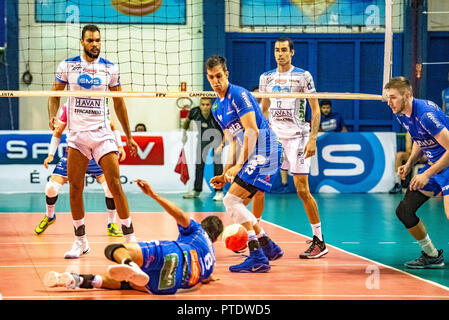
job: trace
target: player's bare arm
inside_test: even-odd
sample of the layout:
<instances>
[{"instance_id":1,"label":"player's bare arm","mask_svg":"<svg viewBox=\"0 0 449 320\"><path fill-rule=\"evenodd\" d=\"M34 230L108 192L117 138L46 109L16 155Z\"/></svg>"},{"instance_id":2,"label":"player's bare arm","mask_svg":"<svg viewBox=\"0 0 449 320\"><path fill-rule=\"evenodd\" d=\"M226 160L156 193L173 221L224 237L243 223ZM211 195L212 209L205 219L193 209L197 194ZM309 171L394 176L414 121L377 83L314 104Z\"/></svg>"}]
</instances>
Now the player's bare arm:
<instances>
[{"instance_id":1,"label":"player's bare arm","mask_svg":"<svg viewBox=\"0 0 449 320\"><path fill-rule=\"evenodd\" d=\"M321 114L320 108L319 106L318 99L314 98L310 98L312 99L308 99L311 109L312 114L311 121L311 131L309 140L306 145L304 151L304 157L307 158L312 156L315 155L316 151L316 142L319 129Z\"/></svg>"},{"instance_id":2,"label":"player's bare arm","mask_svg":"<svg viewBox=\"0 0 449 320\"><path fill-rule=\"evenodd\" d=\"M113 99L114 105L114 109L117 117L126 136L127 140L127 144L130 149L131 155L135 156L137 153L137 144L134 140L132 136L131 131L129 124L127 109L123 98L119 97L114 97ZM121 91L121 85L113 87L111 87L109 91Z\"/></svg>"},{"instance_id":3,"label":"player's bare arm","mask_svg":"<svg viewBox=\"0 0 449 320\"><path fill-rule=\"evenodd\" d=\"M54 131L57 122L57 118L56 116L59 108L60 102L60 97L54 96L50 97L49 96L48 105L49 127L49 128ZM66 85L67 84L55 80L52 86L51 90L56 91L61 91L65 89Z\"/></svg>"},{"instance_id":4,"label":"player's bare arm","mask_svg":"<svg viewBox=\"0 0 449 320\"><path fill-rule=\"evenodd\" d=\"M142 191L146 194L152 198L161 205L164 209L168 213L176 220L177 224L181 225L182 227L187 228L190 224L190 219L189 215L182 210L172 202L168 200L156 193L146 181L139 179L135 180L135 181Z\"/></svg>"}]
</instances>

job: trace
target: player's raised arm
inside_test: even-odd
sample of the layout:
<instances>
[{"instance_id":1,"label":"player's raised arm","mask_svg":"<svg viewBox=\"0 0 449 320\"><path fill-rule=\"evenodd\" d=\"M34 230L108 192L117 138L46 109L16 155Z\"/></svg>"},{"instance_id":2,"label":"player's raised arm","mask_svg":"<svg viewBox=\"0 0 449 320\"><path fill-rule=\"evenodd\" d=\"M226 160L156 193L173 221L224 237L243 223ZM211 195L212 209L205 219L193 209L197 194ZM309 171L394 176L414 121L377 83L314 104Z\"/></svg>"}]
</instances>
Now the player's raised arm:
<instances>
[{"instance_id":1,"label":"player's raised arm","mask_svg":"<svg viewBox=\"0 0 449 320\"><path fill-rule=\"evenodd\" d=\"M146 181L139 179L135 180L135 181L142 191L146 194L152 198L161 205L164 209L168 213L176 220L177 224L181 225L182 227L187 228L190 224L190 217L181 209L172 202L168 200L156 193Z\"/></svg>"}]
</instances>

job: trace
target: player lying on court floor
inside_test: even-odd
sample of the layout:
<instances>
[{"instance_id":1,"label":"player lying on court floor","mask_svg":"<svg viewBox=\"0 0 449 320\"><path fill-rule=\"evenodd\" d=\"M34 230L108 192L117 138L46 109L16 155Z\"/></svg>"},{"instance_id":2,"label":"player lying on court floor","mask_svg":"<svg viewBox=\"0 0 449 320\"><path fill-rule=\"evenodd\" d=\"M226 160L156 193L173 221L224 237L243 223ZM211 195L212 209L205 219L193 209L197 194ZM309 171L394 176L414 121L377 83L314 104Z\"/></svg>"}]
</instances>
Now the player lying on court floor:
<instances>
[{"instance_id":1,"label":"player lying on court floor","mask_svg":"<svg viewBox=\"0 0 449 320\"><path fill-rule=\"evenodd\" d=\"M35 228L34 231L37 235L41 234L52 224L56 221L55 206L59 192L63 185L68 182L67 169L67 148L55 167L45 188L46 200L46 212L45 216ZM105 193L105 200L108 212L108 225L107 223L108 236L117 237L122 237L123 233L119 229L116 223L116 218L117 214L113 197L106 182L103 171L93 158L89 162L86 173L96 179L98 183L102 185ZM48 166L53 160L61 139L63 133L67 125L67 101L61 108L61 114L59 117L51 139L48 155L43 164L47 170ZM111 130L113 131L121 161L125 160L126 156L121 139L120 131L114 121L110 119Z\"/></svg>"},{"instance_id":2,"label":"player lying on court floor","mask_svg":"<svg viewBox=\"0 0 449 320\"><path fill-rule=\"evenodd\" d=\"M89 289L96 288L136 290L150 292L154 294L174 294L180 288L190 288L200 283L206 283L215 280L212 275L216 259L213 245L223 230L223 222L216 216L208 216L199 223L193 220L183 211L173 203L153 191L150 185L145 181L138 179L137 183L144 193L148 195L161 205L176 221L180 233L176 241L153 241L132 243L114 244L108 245L105 249L105 257L119 264L109 266L106 273L98 275L91 274L61 273L50 271L44 276L44 284L49 287L65 287L69 289L84 288Z\"/></svg>"}]
</instances>

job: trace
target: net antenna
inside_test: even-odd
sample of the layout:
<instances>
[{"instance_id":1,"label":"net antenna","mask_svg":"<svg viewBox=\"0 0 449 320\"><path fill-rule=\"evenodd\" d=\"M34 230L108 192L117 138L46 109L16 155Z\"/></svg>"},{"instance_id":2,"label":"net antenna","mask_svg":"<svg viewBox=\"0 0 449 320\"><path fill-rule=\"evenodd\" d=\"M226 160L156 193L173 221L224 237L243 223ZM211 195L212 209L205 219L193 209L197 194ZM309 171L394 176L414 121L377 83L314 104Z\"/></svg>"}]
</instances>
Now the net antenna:
<instances>
[{"instance_id":1,"label":"net antenna","mask_svg":"<svg viewBox=\"0 0 449 320\"><path fill-rule=\"evenodd\" d=\"M392 76L392 56L393 42L392 19L392 0L385 0L385 30L384 57L383 80L383 84L382 88L384 88Z\"/></svg>"}]
</instances>

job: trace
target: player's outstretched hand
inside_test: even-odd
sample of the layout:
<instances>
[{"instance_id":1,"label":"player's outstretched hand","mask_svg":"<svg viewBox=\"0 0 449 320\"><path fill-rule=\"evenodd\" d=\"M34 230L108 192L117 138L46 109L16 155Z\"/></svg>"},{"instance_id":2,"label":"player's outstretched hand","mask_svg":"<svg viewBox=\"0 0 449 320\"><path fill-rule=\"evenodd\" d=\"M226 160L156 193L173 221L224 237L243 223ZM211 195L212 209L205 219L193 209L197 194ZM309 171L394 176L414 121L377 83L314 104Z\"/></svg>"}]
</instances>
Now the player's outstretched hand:
<instances>
[{"instance_id":1,"label":"player's outstretched hand","mask_svg":"<svg viewBox=\"0 0 449 320\"><path fill-rule=\"evenodd\" d=\"M48 164L52 162L54 158L53 155L48 155L46 159L45 159L43 164L46 169L48 169Z\"/></svg>"},{"instance_id":2,"label":"player's outstretched hand","mask_svg":"<svg viewBox=\"0 0 449 320\"><path fill-rule=\"evenodd\" d=\"M137 179L135 180L134 180L143 192L151 197L154 197L155 195L155 193L147 181L141 179Z\"/></svg>"},{"instance_id":3,"label":"player's outstretched hand","mask_svg":"<svg viewBox=\"0 0 449 320\"><path fill-rule=\"evenodd\" d=\"M118 147L119 157L119 161L124 161L126 157L126 153L123 147Z\"/></svg>"},{"instance_id":4,"label":"player's outstretched hand","mask_svg":"<svg viewBox=\"0 0 449 320\"><path fill-rule=\"evenodd\" d=\"M211 186L215 189L222 189L223 187L226 183L227 182L225 177L223 176L225 175L221 175L217 176L214 176L210 181Z\"/></svg>"},{"instance_id":5,"label":"player's outstretched hand","mask_svg":"<svg viewBox=\"0 0 449 320\"><path fill-rule=\"evenodd\" d=\"M131 137L132 138L127 138L127 146L129 147L130 153L134 158L137 154L137 148L138 146L134 139Z\"/></svg>"}]
</instances>

